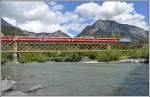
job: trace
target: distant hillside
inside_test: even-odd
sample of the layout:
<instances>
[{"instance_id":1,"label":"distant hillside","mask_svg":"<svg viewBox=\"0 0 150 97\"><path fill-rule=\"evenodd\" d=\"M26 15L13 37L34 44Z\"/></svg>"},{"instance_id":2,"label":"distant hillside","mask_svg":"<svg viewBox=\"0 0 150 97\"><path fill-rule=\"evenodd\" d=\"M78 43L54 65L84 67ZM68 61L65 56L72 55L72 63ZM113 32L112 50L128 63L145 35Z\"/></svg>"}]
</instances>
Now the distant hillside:
<instances>
[{"instance_id":1,"label":"distant hillside","mask_svg":"<svg viewBox=\"0 0 150 97\"><path fill-rule=\"evenodd\" d=\"M69 36L60 30L57 31L52 33L41 32L41 33L30 32L25 30L22 30L10 24L3 19L1 19L1 25L2 31L2 35L6 36L7 34L7 36L10 35L15 35L15 32L17 36L42 36L45 37L43 36L52 37L69 37Z\"/></svg>"},{"instance_id":2,"label":"distant hillside","mask_svg":"<svg viewBox=\"0 0 150 97\"><path fill-rule=\"evenodd\" d=\"M39 33L31 32L23 30L23 33L30 36L34 36L47 37L69 37L69 36L60 30L56 31L57 32L49 33L43 32Z\"/></svg>"},{"instance_id":3,"label":"distant hillside","mask_svg":"<svg viewBox=\"0 0 150 97\"><path fill-rule=\"evenodd\" d=\"M69 36L60 30L57 31L52 33L43 33L45 32L41 33L36 33L36 36L43 36L56 37L69 37Z\"/></svg>"},{"instance_id":4,"label":"distant hillside","mask_svg":"<svg viewBox=\"0 0 150 97\"><path fill-rule=\"evenodd\" d=\"M23 33L22 30L8 23L3 19L1 19L1 31L4 36L15 35L15 34L19 36L25 36L27 35Z\"/></svg>"},{"instance_id":5,"label":"distant hillside","mask_svg":"<svg viewBox=\"0 0 150 97\"><path fill-rule=\"evenodd\" d=\"M121 36L122 36L123 32L133 40L131 41L148 41L148 31L145 31L144 29L134 26L126 24L122 24L115 22L117 21L107 20L98 20L97 22L92 25L86 26L82 31L77 37L112 37L113 35L117 35L117 34Z\"/></svg>"}]
</instances>

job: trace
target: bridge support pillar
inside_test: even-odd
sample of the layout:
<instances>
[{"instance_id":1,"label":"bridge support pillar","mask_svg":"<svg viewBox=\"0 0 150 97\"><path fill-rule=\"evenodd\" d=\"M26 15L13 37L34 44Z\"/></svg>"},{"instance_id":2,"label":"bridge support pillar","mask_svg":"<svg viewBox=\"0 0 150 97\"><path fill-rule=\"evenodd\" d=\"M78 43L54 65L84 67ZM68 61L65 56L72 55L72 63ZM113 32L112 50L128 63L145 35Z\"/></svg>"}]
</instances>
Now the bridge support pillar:
<instances>
[{"instance_id":1,"label":"bridge support pillar","mask_svg":"<svg viewBox=\"0 0 150 97\"><path fill-rule=\"evenodd\" d=\"M17 50L17 44L18 43L14 42L13 47L14 52L13 53L13 63L16 64L18 63Z\"/></svg>"},{"instance_id":2,"label":"bridge support pillar","mask_svg":"<svg viewBox=\"0 0 150 97\"><path fill-rule=\"evenodd\" d=\"M107 50L110 50L111 48L110 44L107 44Z\"/></svg>"}]
</instances>

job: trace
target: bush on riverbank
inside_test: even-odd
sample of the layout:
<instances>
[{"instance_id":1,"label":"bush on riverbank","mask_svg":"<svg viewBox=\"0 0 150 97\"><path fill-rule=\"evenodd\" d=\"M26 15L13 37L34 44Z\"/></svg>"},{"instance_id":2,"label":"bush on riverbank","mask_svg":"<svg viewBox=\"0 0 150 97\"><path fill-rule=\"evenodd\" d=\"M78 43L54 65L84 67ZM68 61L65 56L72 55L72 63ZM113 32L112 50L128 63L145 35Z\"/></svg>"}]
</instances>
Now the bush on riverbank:
<instances>
[{"instance_id":1,"label":"bush on riverbank","mask_svg":"<svg viewBox=\"0 0 150 97\"><path fill-rule=\"evenodd\" d=\"M79 62L81 59L81 57L79 53L70 53L67 59L66 58L66 62Z\"/></svg>"},{"instance_id":2,"label":"bush on riverbank","mask_svg":"<svg viewBox=\"0 0 150 97\"><path fill-rule=\"evenodd\" d=\"M20 53L19 56L18 60L19 58L19 62L24 63L33 62L34 61L43 62L48 60L48 56L46 54L40 53Z\"/></svg>"},{"instance_id":3,"label":"bush on riverbank","mask_svg":"<svg viewBox=\"0 0 150 97\"><path fill-rule=\"evenodd\" d=\"M121 52L118 50L110 50L103 52L99 53L96 57L97 60L101 62L105 62L112 61L119 60L121 56Z\"/></svg>"},{"instance_id":4,"label":"bush on riverbank","mask_svg":"<svg viewBox=\"0 0 150 97\"><path fill-rule=\"evenodd\" d=\"M148 48L146 49L142 49L133 51L127 52L122 53L122 56L128 56L130 58L143 58L148 59L149 57L149 53Z\"/></svg>"},{"instance_id":5,"label":"bush on riverbank","mask_svg":"<svg viewBox=\"0 0 150 97\"><path fill-rule=\"evenodd\" d=\"M18 58L20 63L27 63L35 61L40 62L50 61L59 62L77 62L81 61L81 58L86 56L87 57L90 59L97 60L100 62L105 62L118 60L122 59L131 58L147 58L147 60L149 56L148 49L147 47L146 49L142 49L133 51L123 52L125 51L120 51L116 49L111 50L113 49L111 49L106 51L97 52L99 51L87 52L59 52L43 53L20 53L18 54ZM2 53L2 61L3 63L7 63L12 61L12 53Z\"/></svg>"},{"instance_id":6,"label":"bush on riverbank","mask_svg":"<svg viewBox=\"0 0 150 97\"><path fill-rule=\"evenodd\" d=\"M1 53L1 62L2 64L5 63L11 62L13 59L13 57L11 53Z\"/></svg>"},{"instance_id":7,"label":"bush on riverbank","mask_svg":"<svg viewBox=\"0 0 150 97\"><path fill-rule=\"evenodd\" d=\"M149 54L148 55L148 50L144 49L146 50L137 50L134 52L133 53L131 56L133 58L148 58Z\"/></svg>"}]
</instances>

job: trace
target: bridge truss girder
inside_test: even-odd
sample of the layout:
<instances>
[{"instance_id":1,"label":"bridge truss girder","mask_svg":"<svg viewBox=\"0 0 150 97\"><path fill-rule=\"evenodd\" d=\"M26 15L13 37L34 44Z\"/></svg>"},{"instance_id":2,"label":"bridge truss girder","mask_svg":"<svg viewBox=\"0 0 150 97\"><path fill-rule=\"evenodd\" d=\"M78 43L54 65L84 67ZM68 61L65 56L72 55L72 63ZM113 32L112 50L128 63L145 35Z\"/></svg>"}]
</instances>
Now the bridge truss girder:
<instances>
[{"instance_id":1,"label":"bridge truss girder","mask_svg":"<svg viewBox=\"0 0 150 97\"><path fill-rule=\"evenodd\" d=\"M2 43L1 51L4 52L55 52L59 51L64 52L75 52L82 51L80 52L89 51L104 51L110 49L117 49L123 51L130 51L139 49L144 47L145 44L129 43L41 43L43 42L39 43L15 43L11 42L13 43Z\"/></svg>"}]
</instances>

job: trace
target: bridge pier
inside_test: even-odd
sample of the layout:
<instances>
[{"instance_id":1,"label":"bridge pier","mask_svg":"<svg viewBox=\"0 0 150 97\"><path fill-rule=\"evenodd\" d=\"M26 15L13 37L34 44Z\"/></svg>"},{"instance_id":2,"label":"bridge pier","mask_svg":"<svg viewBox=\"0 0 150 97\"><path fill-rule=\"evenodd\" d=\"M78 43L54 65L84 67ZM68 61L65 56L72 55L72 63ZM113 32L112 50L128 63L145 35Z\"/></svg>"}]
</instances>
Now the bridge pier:
<instances>
[{"instance_id":1,"label":"bridge pier","mask_svg":"<svg viewBox=\"0 0 150 97\"><path fill-rule=\"evenodd\" d=\"M18 62L17 49L17 42L14 41L13 46L13 51L14 49L13 56L13 63L15 64L19 63Z\"/></svg>"},{"instance_id":2,"label":"bridge pier","mask_svg":"<svg viewBox=\"0 0 150 97\"><path fill-rule=\"evenodd\" d=\"M110 44L108 42L107 46L107 50L110 50L111 48Z\"/></svg>"}]
</instances>

